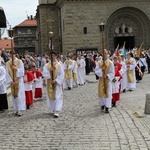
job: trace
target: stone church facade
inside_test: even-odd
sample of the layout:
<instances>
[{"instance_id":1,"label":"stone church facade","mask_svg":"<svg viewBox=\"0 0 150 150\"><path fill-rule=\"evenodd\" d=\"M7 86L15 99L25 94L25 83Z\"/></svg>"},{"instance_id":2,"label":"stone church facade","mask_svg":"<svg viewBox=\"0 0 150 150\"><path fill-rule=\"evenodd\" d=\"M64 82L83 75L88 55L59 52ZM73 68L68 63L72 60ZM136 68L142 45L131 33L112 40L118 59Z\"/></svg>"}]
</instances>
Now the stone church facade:
<instances>
[{"instance_id":1,"label":"stone church facade","mask_svg":"<svg viewBox=\"0 0 150 150\"><path fill-rule=\"evenodd\" d=\"M139 45L144 42L143 46L145 49L150 47L150 10L149 8L150 4L150 0L39 0L39 5L37 11L37 15L38 27L37 36L38 48L37 52L41 53L49 51L49 32L52 31L54 32L53 43L53 47L55 51L60 52L74 52L78 50L84 51L85 50L98 50L100 53L102 50L102 42L101 38L102 34L100 33L99 26L102 21L105 25L104 38L104 42L105 48L112 50L119 44L121 48L126 40L126 48L131 49L134 47Z\"/></svg>"}]
</instances>

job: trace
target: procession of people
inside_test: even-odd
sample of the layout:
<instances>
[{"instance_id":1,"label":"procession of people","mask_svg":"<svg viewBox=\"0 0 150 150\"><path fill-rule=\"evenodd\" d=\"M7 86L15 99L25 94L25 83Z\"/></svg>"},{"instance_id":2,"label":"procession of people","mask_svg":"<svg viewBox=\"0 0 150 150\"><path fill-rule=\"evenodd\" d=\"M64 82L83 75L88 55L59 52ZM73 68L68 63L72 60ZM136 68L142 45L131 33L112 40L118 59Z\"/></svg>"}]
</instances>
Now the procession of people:
<instances>
[{"instance_id":1,"label":"procession of people","mask_svg":"<svg viewBox=\"0 0 150 150\"><path fill-rule=\"evenodd\" d=\"M51 57L44 53L42 57L35 54L34 56L30 55L19 56L14 50L10 52L6 62L6 58L3 58L0 50L0 111L3 112L10 107L8 106L7 93L7 88L10 84L11 89L11 93L14 110L14 114L17 116L22 116L22 111L32 108L30 106L34 105L34 102L38 100L43 100L43 87L46 86L46 102L47 106L51 113L53 113L54 117L58 117L62 109L63 105L63 93L64 89L71 90L75 87L82 86L86 83L86 75L89 75L92 70L96 76L96 80L98 80L98 95L100 102L101 107L101 111L105 111L105 113L109 113L109 108L116 107L116 103L120 100L120 93L130 91L130 92L136 89L136 84L140 82L142 79L146 70L150 73L150 50L144 51L138 57L136 52L131 50L125 53L125 55L121 52L110 54L110 52L105 49L102 54L95 52L88 51L84 53L80 53L75 55L68 53L66 56L58 55L54 52L51 52Z\"/></svg>"}]
</instances>

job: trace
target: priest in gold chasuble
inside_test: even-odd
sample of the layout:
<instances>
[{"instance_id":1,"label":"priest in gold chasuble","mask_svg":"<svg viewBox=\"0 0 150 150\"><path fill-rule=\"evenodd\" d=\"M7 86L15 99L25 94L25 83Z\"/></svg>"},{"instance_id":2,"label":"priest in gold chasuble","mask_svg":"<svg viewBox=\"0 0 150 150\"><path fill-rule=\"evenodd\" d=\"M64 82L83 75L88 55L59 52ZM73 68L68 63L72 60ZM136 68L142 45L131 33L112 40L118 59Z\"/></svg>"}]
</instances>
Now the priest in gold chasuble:
<instances>
[{"instance_id":1,"label":"priest in gold chasuble","mask_svg":"<svg viewBox=\"0 0 150 150\"><path fill-rule=\"evenodd\" d=\"M112 100L112 80L114 79L115 75L114 68L114 64L109 60L108 56L108 52L106 49L104 52L103 60L100 61L96 64L95 73L98 77L99 75L98 91L98 97L100 98L101 110L103 110L105 109L106 114L107 113L109 113L109 108L111 108Z\"/></svg>"},{"instance_id":2,"label":"priest in gold chasuble","mask_svg":"<svg viewBox=\"0 0 150 150\"><path fill-rule=\"evenodd\" d=\"M65 80L69 91L70 89L71 91L72 85L72 84L73 80L72 82L73 76L73 69L74 65L73 67L73 61L71 60L71 56L69 55L67 55L67 59L64 63L65 76Z\"/></svg>"},{"instance_id":3,"label":"priest in gold chasuble","mask_svg":"<svg viewBox=\"0 0 150 150\"><path fill-rule=\"evenodd\" d=\"M136 88L136 81L135 72L136 62L134 58L133 59L133 54L131 53L127 53L127 58L125 62L127 70L126 72L127 74L127 87L129 90L130 91L131 91Z\"/></svg>"},{"instance_id":4,"label":"priest in gold chasuble","mask_svg":"<svg viewBox=\"0 0 150 150\"><path fill-rule=\"evenodd\" d=\"M62 88L64 77L64 70L62 64L60 64L57 60L57 58L56 53L52 52L53 62L53 67L50 62L44 65L43 70L43 75L46 80L47 78L47 94L46 98L48 109L49 109L54 112L54 117L58 117L59 116L59 112L61 111L63 103L63 88ZM52 72L53 74L53 81L52 78Z\"/></svg>"},{"instance_id":5,"label":"priest in gold chasuble","mask_svg":"<svg viewBox=\"0 0 150 150\"><path fill-rule=\"evenodd\" d=\"M25 97L24 80L23 81L24 73L24 66L23 62L19 59L15 57L15 53L16 52L12 51L10 53L12 56L13 54L14 64L12 64L12 59L9 60L6 64L6 70L7 74L11 80L11 85L12 99L15 111L15 114L19 116L21 116L21 111L26 109ZM9 82L8 80L7 82Z\"/></svg>"}]
</instances>

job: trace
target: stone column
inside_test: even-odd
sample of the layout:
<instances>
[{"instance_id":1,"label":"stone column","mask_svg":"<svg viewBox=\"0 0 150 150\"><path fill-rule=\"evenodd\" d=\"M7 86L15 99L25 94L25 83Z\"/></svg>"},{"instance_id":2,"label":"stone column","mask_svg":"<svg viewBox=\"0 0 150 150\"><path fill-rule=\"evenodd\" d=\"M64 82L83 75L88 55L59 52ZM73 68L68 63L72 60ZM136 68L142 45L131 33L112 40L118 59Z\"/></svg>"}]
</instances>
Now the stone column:
<instances>
[{"instance_id":1,"label":"stone column","mask_svg":"<svg viewBox=\"0 0 150 150\"><path fill-rule=\"evenodd\" d=\"M150 114L150 93L147 93L146 96L145 109L145 114Z\"/></svg>"}]
</instances>

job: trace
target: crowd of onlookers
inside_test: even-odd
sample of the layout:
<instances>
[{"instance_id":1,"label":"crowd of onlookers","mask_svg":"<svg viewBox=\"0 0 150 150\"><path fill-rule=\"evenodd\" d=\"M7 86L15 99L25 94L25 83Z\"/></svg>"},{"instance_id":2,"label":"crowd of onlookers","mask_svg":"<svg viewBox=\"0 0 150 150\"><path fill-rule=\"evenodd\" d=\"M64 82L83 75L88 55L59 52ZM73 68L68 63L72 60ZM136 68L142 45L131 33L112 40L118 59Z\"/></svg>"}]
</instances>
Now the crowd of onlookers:
<instances>
[{"instance_id":1,"label":"crowd of onlookers","mask_svg":"<svg viewBox=\"0 0 150 150\"><path fill-rule=\"evenodd\" d=\"M29 66L29 69L32 69L32 66L35 66L41 70L42 70L43 66L50 60L50 56L47 54L46 53L41 56L41 55L36 54L32 53L33 54L26 54L22 55L16 54L16 57L22 60L24 64ZM91 72L93 72L96 64L95 62L102 59L102 54L101 54L96 51L89 51L82 53L82 52L80 53L83 58L84 58L86 65L85 70L87 75ZM150 74L150 49L143 51L140 57L136 57L136 53L133 49L131 52L133 53L133 57L140 62L139 63L140 67L145 66L145 68ZM1 50L0 51L0 59L3 58L3 63L5 64L11 57L11 55L3 49ZM66 58L64 55L61 54L57 56L60 61L63 62L67 59ZM110 59L113 56L113 52L109 52ZM74 55L74 59L76 59L78 54L76 55ZM144 61L144 64L142 62ZM143 67L142 67L142 71L143 69ZM142 59L143 61L141 61Z\"/></svg>"},{"instance_id":2,"label":"crowd of onlookers","mask_svg":"<svg viewBox=\"0 0 150 150\"><path fill-rule=\"evenodd\" d=\"M99 60L104 60L104 58L102 58L102 54L101 54L96 51L87 51L83 53L78 53L74 55L70 53L68 53L65 55L59 54L61 55L56 55L54 63L59 62L59 63L62 68L63 79L64 78L62 86L64 90L64 88L68 88L68 90L70 90L74 87L76 87L84 85L86 81L86 75L90 75L90 72L95 72L96 80L99 80L100 77L96 74L96 71L102 61ZM5 63L11 59L13 55L19 59L16 59L22 63L22 67L18 69L23 69L26 73L23 75L25 87L25 92L27 93L31 92L32 93L32 82L27 80L26 78L27 74L32 76L35 90L34 99L34 100L43 98L42 97L42 93L43 85L47 85L47 81L45 77L44 79L44 70L45 66L49 65L51 65L46 63L50 62L51 57L47 54L44 54L41 56L37 54L28 54L20 55L16 54L16 53L12 55L8 53L3 49L4 50L0 50L0 59L1 65L5 66L4 69L8 70L9 61L7 64ZM127 57L120 53L119 54L107 52L107 59L112 60L110 61L114 64L115 70L115 71L119 71L115 74L116 77L118 72L120 79L117 84L115 79L114 81L113 79L114 84L118 89L119 92L116 94L119 94L127 89L127 87L121 90L118 85L120 84L121 86L120 80L122 83L122 85L126 85L124 83L127 82L127 76L129 68L131 67L133 72L134 72L135 84L139 82L142 78L146 70L147 70L148 74L150 73L150 49L144 51L139 55L137 55L137 51L132 50L126 53ZM27 102L34 96L30 96L33 94L27 94L26 95L27 110L29 106ZM125 82L123 83L123 75L125 75ZM120 95L119 97L118 95L117 100L119 100ZM29 84L31 84L29 89L28 83ZM129 88L130 91L132 91L132 88ZM16 65L12 67L16 68ZM33 104L33 99L31 104L29 105ZM117 70L120 66L120 71L119 69Z\"/></svg>"}]
</instances>

